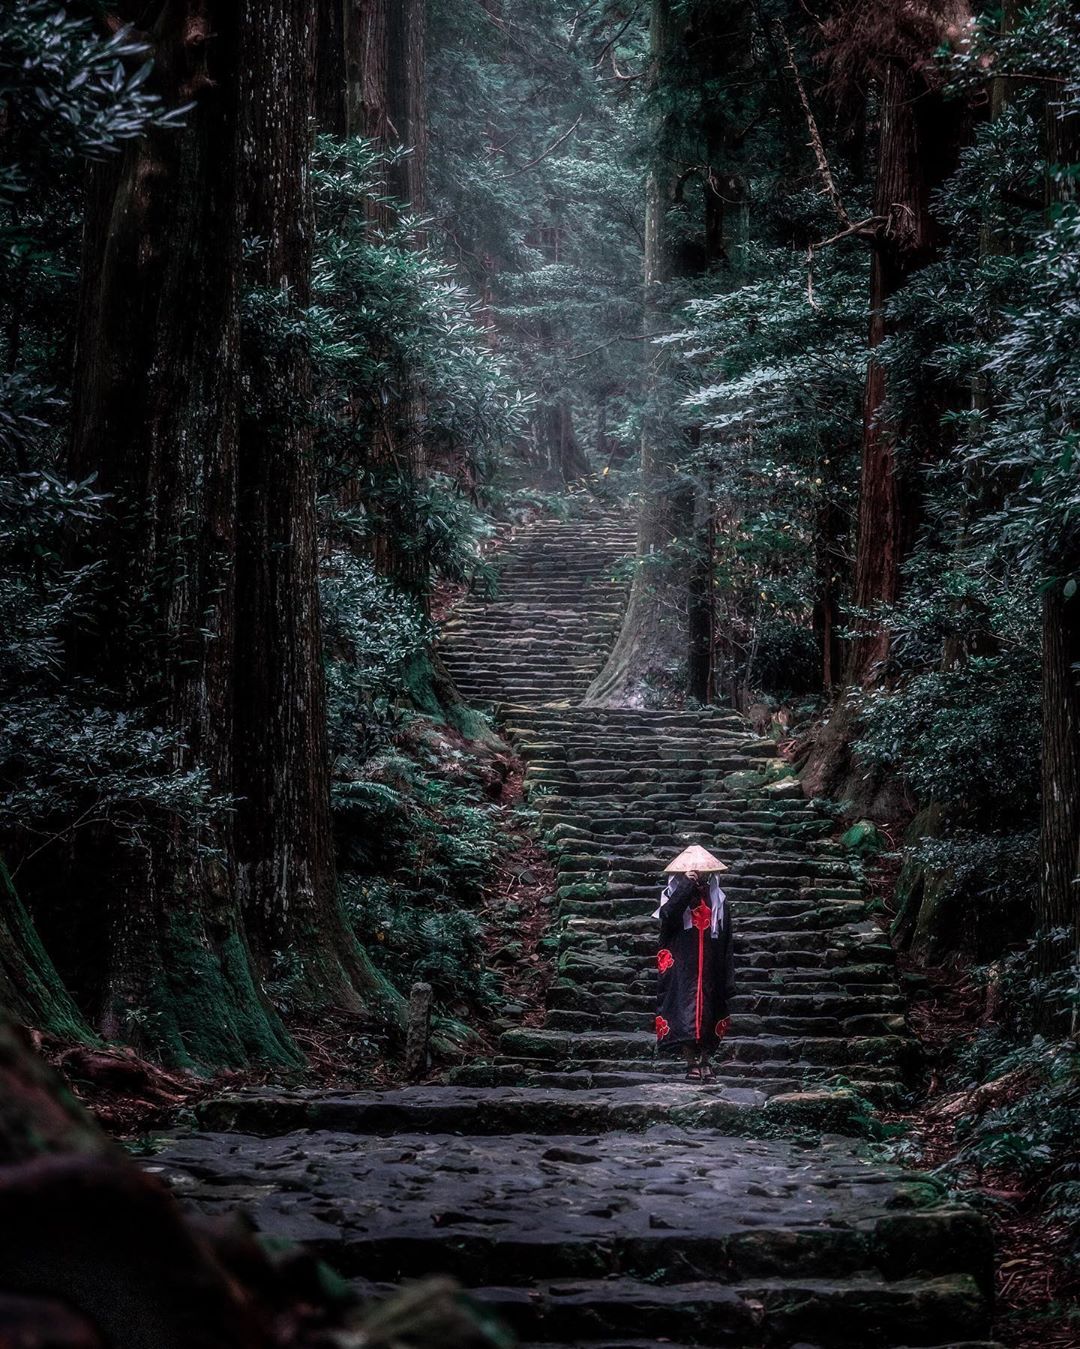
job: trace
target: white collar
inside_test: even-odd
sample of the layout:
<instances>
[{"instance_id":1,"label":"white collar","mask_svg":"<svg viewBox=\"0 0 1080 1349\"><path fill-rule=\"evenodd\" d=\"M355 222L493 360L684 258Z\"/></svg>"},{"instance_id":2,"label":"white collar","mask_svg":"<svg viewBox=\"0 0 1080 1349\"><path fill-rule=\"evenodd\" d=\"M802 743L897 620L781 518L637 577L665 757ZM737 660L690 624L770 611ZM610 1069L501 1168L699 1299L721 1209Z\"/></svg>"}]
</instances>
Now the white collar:
<instances>
[{"instance_id":1,"label":"white collar","mask_svg":"<svg viewBox=\"0 0 1080 1349\"><path fill-rule=\"evenodd\" d=\"M712 913L710 930L711 936L716 937L723 920L726 897L725 892L720 888L718 877L714 873L709 875L708 892ZM677 877L673 875L668 881L662 893L660 903L652 915L653 919L659 919L677 881ZM683 914L683 928L689 928L692 924L691 912L689 905Z\"/></svg>"}]
</instances>

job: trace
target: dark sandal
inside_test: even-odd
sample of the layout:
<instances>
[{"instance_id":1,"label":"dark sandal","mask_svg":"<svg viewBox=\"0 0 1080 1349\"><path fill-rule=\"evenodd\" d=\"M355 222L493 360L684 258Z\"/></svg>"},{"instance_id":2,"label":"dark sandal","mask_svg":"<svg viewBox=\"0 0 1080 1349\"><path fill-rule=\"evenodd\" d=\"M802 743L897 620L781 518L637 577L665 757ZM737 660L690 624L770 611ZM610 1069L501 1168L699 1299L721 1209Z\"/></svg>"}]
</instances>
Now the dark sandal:
<instances>
[{"instance_id":1,"label":"dark sandal","mask_svg":"<svg viewBox=\"0 0 1080 1349\"><path fill-rule=\"evenodd\" d=\"M697 1066L692 1066L686 1071L685 1080L699 1082L703 1080L701 1068Z\"/></svg>"},{"instance_id":2,"label":"dark sandal","mask_svg":"<svg viewBox=\"0 0 1080 1349\"><path fill-rule=\"evenodd\" d=\"M699 1070L700 1080L707 1082L711 1082L715 1080L715 1073L711 1065L707 1064L702 1064Z\"/></svg>"}]
</instances>

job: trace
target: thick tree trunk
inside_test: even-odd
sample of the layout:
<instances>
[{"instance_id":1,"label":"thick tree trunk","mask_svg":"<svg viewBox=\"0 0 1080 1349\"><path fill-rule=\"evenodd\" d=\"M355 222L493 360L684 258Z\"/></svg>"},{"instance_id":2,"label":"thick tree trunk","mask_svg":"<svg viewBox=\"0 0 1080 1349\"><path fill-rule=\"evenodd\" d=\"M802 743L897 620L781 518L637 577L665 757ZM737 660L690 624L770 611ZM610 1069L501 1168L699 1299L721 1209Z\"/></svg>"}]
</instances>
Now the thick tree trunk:
<instances>
[{"instance_id":1,"label":"thick tree trunk","mask_svg":"<svg viewBox=\"0 0 1080 1349\"><path fill-rule=\"evenodd\" d=\"M347 67L350 72L349 131L371 139L387 151L407 149L409 153L388 162L368 208L374 226L389 229L398 223L400 207L416 217L423 212L426 200L427 133L425 61L426 57L426 0L368 0L354 4L347 32ZM428 579L425 560L401 543L415 532L414 490L424 471L423 398L410 373L405 372L396 386L385 389L385 422L375 431L368 455L375 488L366 504L370 513L372 558L377 570L426 604ZM416 244L424 244L423 231L417 231Z\"/></svg>"},{"instance_id":2,"label":"thick tree trunk","mask_svg":"<svg viewBox=\"0 0 1080 1349\"><path fill-rule=\"evenodd\" d=\"M239 391L238 278L241 238L236 166L240 33L233 5L191 1L158 5L150 27L163 97L170 103L195 102L182 131L154 132L129 146L120 161L93 169L85 239L70 470L78 479L94 474L112 502L108 520L79 543L85 556L102 562L106 588L94 617L71 635L74 666L115 691L121 708L145 708L147 720L177 734L174 767L202 767L219 794L233 791L233 682L236 651L234 568L236 549L236 407ZM277 1019L256 991L235 891L232 824L222 813L209 840L192 840L187 824L163 811L163 818L132 828L112 825L77 837L69 885L91 923L106 926L107 965L100 990L102 1029L143 1042L176 1062L240 1063L254 1058L284 1061L293 1055Z\"/></svg>"},{"instance_id":3,"label":"thick tree trunk","mask_svg":"<svg viewBox=\"0 0 1080 1349\"><path fill-rule=\"evenodd\" d=\"M353 133L350 88L349 54L352 25L357 21L357 0L321 0L315 39L315 61L314 116L317 129L343 139Z\"/></svg>"},{"instance_id":4,"label":"thick tree trunk","mask_svg":"<svg viewBox=\"0 0 1080 1349\"><path fill-rule=\"evenodd\" d=\"M1072 964L1075 978L1080 978L1080 594L1064 595L1066 581L1080 581L1080 529L1068 524L1063 537L1056 540L1044 563L1048 576L1042 602L1042 716L1039 856L1040 868L1036 913L1041 948L1039 961L1045 975L1055 973ZM1045 159L1050 165L1075 167L1080 161L1080 131L1075 116L1066 116L1056 96L1049 95L1044 112ZM1046 180L1047 204L1052 209L1063 200L1076 201L1075 179L1060 173ZM1066 1028L1059 1008L1045 1002L1039 1013L1045 1030L1061 1032ZM1079 1017L1074 1001L1070 1027L1075 1032Z\"/></svg>"},{"instance_id":5,"label":"thick tree trunk","mask_svg":"<svg viewBox=\"0 0 1080 1349\"><path fill-rule=\"evenodd\" d=\"M856 552L851 605L857 612L851 624L860 634L847 644L842 683L851 689L876 681L889 651L889 635L876 611L899 598L901 567L914 536L917 506L910 470L904 472L897 459L897 445L912 428L895 425L885 416L887 395L885 372L875 355L890 331L884 307L912 274L932 260L941 235L930 209L931 193L955 168L965 113L961 104L947 102L936 88L928 85L925 70L887 58L880 81L880 130L873 210L881 222L873 243L868 344L870 356L865 387ZM885 816L897 807L893 785L852 765L850 746L858 730L852 699L842 691L827 724L822 727L801 777L809 796L840 796L866 815ZM928 407L924 420L935 420L941 410Z\"/></svg>"},{"instance_id":6,"label":"thick tree trunk","mask_svg":"<svg viewBox=\"0 0 1080 1349\"><path fill-rule=\"evenodd\" d=\"M1042 669L1041 813L1039 846L1040 872L1037 896L1037 921L1043 940L1043 968L1048 973L1061 968L1067 960L1080 958L1080 743L1080 596L1064 597L1060 581L1047 590L1043 598L1042 633ZM1066 942L1051 942L1050 932L1068 933Z\"/></svg>"},{"instance_id":7,"label":"thick tree trunk","mask_svg":"<svg viewBox=\"0 0 1080 1349\"><path fill-rule=\"evenodd\" d=\"M684 599L665 554L675 539L678 518L673 460L681 436L673 421L668 375L671 360L666 348L653 343L668 327L667 286L671 273L671 237L669 217L674 170L670 157L668 110L657 113L652 130L653 156L646 179L643 320L643 334L646 344L645 394L642 427L637 563L621 630L605 666L590 686L584 701L587 705L614 705L641 700L641 683L652 671L665 668L683 646L678 623ZM651 0L649 90L656 97L675 43L676 29L672 0Z\"/></svg>"},{"instance_id":8,"label":"thick tree trunk","mask_svg":"<svg viewBox=\"0 0 1080 1349\"><path fill-rule=\"evenodd\" d=\"M235 689L238 878L246 915L265 964L275 951L289 951L299 965L297 996L308 1006L361 1010L366 964L346 921L337 891L329 808L329 772L319 599L315 459L306 410L310 397L310 368L305 345L288 333L271 335L253 325L246 337L248 397L240 431L238 507L240 530L237 564L238 652L261 654L238 665ZM240 161L245 237L261 241L249 265L247 281L289 321L310 302L312 223L308 179L315 0L245 0L242 6Z\"/></svg>"},{"instance_id":9,"label":"thick tree trunk","mask_svg":"<svg viewBox=\"0 0 1080 1349\"><path fill-rule=\"evenodd\" d=\"M904 429L887 423L884 416L886 393L885 373L875 354L889 332L884 310L888 301L932 255L936 231L928 209L933 166L927 163L928 138L941 135L948 123L924 107L920 119L919 100L941 113L941 97L930 97L921 78L889 62L881 84L881 120L874 211L885 222L873 243L868 344L870 353L865 392L853 607L867 614L855 620L862 634L849 644L846 682L858 685L873 677L874 668L888 655L888 634L874 613L878 605L894 603L899 593L900 566L909 543L911 510L907 498L911 485L897 464L896 445Z\"/></svg>"},{"instance_id":10,"label":"thick tree trunk","mask_svg":"<svg viewBox=\"0 0 1080 1349\"><path fill-rule=\"evenodd\" d=\"M842 646L838 634L841 626L840 597L843 592L847 569L845 550L847 523L844 513L837 500L836 467L841 457L834 451L818 466L822 481L822 493L816 516L814 534L815 568L815 594L813 612L813 627L821 662L822 689L828 694L842 679Z\"/></svg>"},{"instance_id":11,"label":"thick tree trunk","mask_svg":"<svg viewBox=\"0 0 1080 1349\"><path fill-rule=\"evenodd\" d=\"M714 571L715 567L715 509L711 494L711 484L707 483L699 495L694 528L695 549L691 558L688 591L687 693L689 698L703 704L711 703L715 697L714 663L715 619Z\"/></svg>"},{"instance_id":12,"label":"thick tree trunk","mask_svg":"<svg viewBox=\"0 0 1080 1349\"><path fill-rule=\"evenodd\" d=\"M566 398L544 409L540 417L542 432L546 441L548 467L561 483L570 484L587 476L590 470L589 464L575 431L572 410Z\"/></svg>"},{"instance_id":13,"label":"thick tree trunk","mask_svg":"<svg viewBox=\"0 0 1080 1349\"><path fill-rule=\"evenodd\" d=\"M398 161L391 185L392 193L407 203L414 214L422 214L426 206L426 186L428 145L425 71L427 32L426 0L390 0L387 23L386 108L389 125L398 144L408 147L410 154Z\"/></svg>"},{"instance_id":14,"label":"thick tree trunk","mask_svg":"<svg viewBox=\"0 0 1080 1349\"><path fill-rule=\"evenodd\" d=\"M748 222L745 186L737 165L741 115L738 91L752 86L753 38L749 9L733 1L695 0L685 4L652 0L647 94L652 105L651 156L646 187L643 332L647 343L641 457L638 563L621 632L607 664L586 695L594 705L638 699L649 676L669 677L683 654L687 657L687 693L702 701L711 697L712 646L715 640L711 581L712 553L708 489L694 481L683 463L699 432L680 424L681 395L670 350L652 342L670 328L671 281L711 272L731 274L740 267ZM677 537L688 540L690 560L672 555ZM720 86L726 91L722 99L701 92Z\"/></svg>"}]
</instances>

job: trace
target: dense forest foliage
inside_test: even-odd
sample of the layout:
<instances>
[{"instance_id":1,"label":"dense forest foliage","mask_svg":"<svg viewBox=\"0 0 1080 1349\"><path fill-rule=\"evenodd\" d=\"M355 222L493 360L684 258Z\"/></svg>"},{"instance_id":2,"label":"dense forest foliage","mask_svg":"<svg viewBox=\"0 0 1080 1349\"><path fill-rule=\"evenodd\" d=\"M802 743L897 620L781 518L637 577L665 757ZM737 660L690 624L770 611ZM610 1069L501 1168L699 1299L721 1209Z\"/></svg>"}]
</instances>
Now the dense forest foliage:
<instances>
[{"instance_id":1,"label":"dense forest foliage","mask_svg":"<svg viewBox=\"0 0 1080 1349\"><path fill-rule=\"evenodd\" d=\"M956 1069L964 1083L1022 1064L1036 1085L1026 1104L1004 1106L971 1144L986 1164L1012 1148L1077 1211L1080 1181L1052 1170L1075 1103L1080 916L1080 21L1065 0L970 8L952 1L533 0L245 0L147 4L2 0L0 41L0 1004L60 1041L108 1038L177 1066L303 1065L313 1026L332 1026L349 1060L372 1069L400 1051L409 984L424 977L436 987L436 1052L466 1049L506 995L483 897L502 860L524 847L529 815L507 791L509 759L487 718L460 701L432 645L448 597L492 586L499 533L533 515L600 499L640 520L624 628L588 698L594 705L732 705L781 736L809 794L881 848L886 911L900 951L984 986L985 1020Z\"/></svg>"}]
</instances>

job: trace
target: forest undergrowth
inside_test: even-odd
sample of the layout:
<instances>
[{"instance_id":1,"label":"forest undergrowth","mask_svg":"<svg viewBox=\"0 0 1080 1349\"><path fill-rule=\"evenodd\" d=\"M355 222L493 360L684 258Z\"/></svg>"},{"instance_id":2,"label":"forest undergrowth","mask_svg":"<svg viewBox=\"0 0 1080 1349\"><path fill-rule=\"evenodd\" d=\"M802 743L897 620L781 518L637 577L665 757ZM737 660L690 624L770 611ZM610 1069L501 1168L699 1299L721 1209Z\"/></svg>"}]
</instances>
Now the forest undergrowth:
<instances>
[{"instance_id":1,"label":"forest undergrowth","mask_svg":"<svg viewBox=\"0 0 1080 1349\"><path fill-rule=\"evenodd\" d=\"M1018 1349L1037 1343L1056 1349L1075 1349L1080 1343L1080 1164L1077 1159L1076 1132L1080 1114L1080 1053L1075 1039L1047 1040L1037 1030L1031 1007L1044 992L1033 945L1028 942L990 965L961 960L933 967L899 950L898 963L908 1004L907 1021L920 1050L920 1083L902 1108L876 1112L877 1149L891 1159L930 1172L961 1200L983 1211L994 1229L996 1245L996 1333L1003 1342ZM868 873L872 909L887 932L896 914L900 853L887 850L871 862Z\"/></svg>"}]
</instances>

